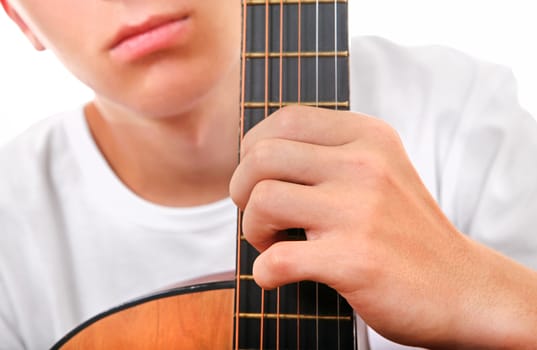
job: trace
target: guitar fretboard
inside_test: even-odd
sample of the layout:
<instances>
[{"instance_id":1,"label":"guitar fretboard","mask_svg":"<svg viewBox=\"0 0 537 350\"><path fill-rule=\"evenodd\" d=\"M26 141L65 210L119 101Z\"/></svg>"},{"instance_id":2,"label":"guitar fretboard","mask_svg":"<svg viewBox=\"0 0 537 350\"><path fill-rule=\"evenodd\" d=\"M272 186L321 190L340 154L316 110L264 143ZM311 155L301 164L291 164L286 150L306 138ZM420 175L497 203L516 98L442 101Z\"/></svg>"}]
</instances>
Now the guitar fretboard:
<instances>
[{"instance_id":1,"label":"guitar fretboard","mask_svg":"<svg viewBox=\"0 0 537 350\"><path fill-rule=\"evenodd\" d=\"M241 104L242 135L276 110L290 104L300 104L342 110L349 108L347 13L347 0L243 0L243 73L242 78L243 92ZM238 237L237 298L234 349L355 349L353 309L333 289L313 282L303 282L282 287L273 291L262 290L253 281L251 268L258 252L244 240L240 231ZM303 239L301 230L289 230L292 239Z\"/></svg>"}]
</instances>

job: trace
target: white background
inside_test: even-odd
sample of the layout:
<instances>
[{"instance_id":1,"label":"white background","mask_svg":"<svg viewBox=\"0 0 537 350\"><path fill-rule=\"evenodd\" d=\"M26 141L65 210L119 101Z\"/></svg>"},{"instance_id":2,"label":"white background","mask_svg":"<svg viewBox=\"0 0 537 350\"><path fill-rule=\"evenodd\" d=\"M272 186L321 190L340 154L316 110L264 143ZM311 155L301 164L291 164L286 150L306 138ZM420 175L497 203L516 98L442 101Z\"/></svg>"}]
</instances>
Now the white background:
<instances>
[{"instance_id":1,"label":"white background","mask_svg":"<svg viewBox=\"0 0 537 350\"><path fill-rule=\"evenodd\" d=\"M537 25L535 0L366 0L350 0L350 30L353 35L362 34L382 36L405 45L430 44L443 44L460 49L478 58L511 66L519 82L521 104L537 117ZM0 16L0 144L5 142L41 118L78 104L91 98L92 94L66 72L50 53L36 53L2 12Z\"/></svg>"}]
</instances>

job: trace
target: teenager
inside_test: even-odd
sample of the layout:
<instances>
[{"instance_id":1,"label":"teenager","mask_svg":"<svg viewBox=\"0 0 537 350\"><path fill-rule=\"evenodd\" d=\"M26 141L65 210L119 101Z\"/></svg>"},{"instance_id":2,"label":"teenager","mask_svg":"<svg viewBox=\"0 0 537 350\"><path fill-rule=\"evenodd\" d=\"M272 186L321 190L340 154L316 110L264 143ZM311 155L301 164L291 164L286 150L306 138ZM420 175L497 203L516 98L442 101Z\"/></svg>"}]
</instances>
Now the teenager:
<instances>
[{"instance_id":1,"label":"teenager","mask_svg":"<svg viewBox=\"0 0 537 350\"><path fill-rule=\"evenodd\" d=\"M37 49L51 49L72 73L95 91L95 98L87 104L45 120L4 147L0 153L0 336L2 349L41 349L49 346L77 324L107 308L175 282L234 268L235 203L245 210L244 229L247 238L262 252L254 267L255 280L265 288L308 278L326 283L338 290L374 330L397 342L424 347L531 349L536 342L537 302L537 240L533 232L537 226L537 128L533 119L518 106L511 74L503 68L475 61L459 53L441 48L402 48L377 38L356 38L352 48L352 113L294 107L282 109L247 134L241 154L242 163L236 167L240 54L240 0L209 0L199 1L162 0L140 1L1 0L6 10ZM291 227L306 228L306 242L279 242L279 230ZM384 341L373 336L373 348L381 348Z\"/></svg>"}]
</instances>

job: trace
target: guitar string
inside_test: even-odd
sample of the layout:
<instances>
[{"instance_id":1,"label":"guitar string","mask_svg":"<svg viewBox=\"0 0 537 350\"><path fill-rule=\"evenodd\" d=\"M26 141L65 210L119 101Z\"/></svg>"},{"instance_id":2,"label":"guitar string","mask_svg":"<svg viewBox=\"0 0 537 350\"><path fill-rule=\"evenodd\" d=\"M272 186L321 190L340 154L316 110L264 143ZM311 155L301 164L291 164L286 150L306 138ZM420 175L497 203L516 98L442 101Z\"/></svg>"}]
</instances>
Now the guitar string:
<instances>
[{"instance_id":1,"label":"guitar string","mask_svg":"<svg viewBox=\"0 0 537 350\"><path fill-rule=\"evenodd\" d=\"M283 0L280 0L279 27L279 108L281 109L283 105L283 29L284 31L283 17L284 11ZM276 322L276 350L280 350L280 289L278 286L276 293L277 293L276 310L277 317Z\"/></svg>"},{"instance_id":2,"label":"guitar string","mask_svg":"<svg viewBox=\"0 0 537 350\"><path fill-rule=\"evenodd\" d=\"M242 139L244 135L245 112L246 72L246 43L247 11L248 7L245 1L242 7L242 37L241 70L242 68L241 77L241 93L240 116L239 150L240 148ZM240 292L241 288L240 283L241 265L241 240L242 216L239 209L237 212L237 256L236 279L236 293L235 308L236 312L235 317L235 350L239 350L239 344L240 316L239 318L240 310Z\"/></svg>"},{"instance_id":3,"label":"guitar string","mask_svg":"<svg viewBox=\"0 0 537 350\"><path fill-rule=\"evenodd\" d=\"M244 134L245 106L244 100L245 92L245 82L246 42L247 4L243 8L243 46L242 50L243 68L242 82L241 85L243 100L241 104L241 138ZM268 81L269 61L268 53L269 49L269 37L268 24L269 12L266 11L266 41L265 64L265 116L268 116L269 105L268 97L269 85ZM317 0L316 5L316 53L315 57L316 61L316 106L319 106L319 5L319 1ZM297 103L301 102L301 19L301 0L298 0L298 82ZM338 64L336 55L334 58L334 68L335 74L334 78L335 88L335 109L338 109L337 102L339 98L338 93ZM337 22L337 0L334 0L334 38L335 52L337 53L337 31L338 27ZM283 49L280 47L280 100L279 105L282 106L282 73ZM319 346L318 341L318 311L319 305L318 286L317 284L316 290L317 342L317 350ZM300 330L299 317L297 317L297 350L300 345ZM299 285L297 285L297 315L300 315L300 298ZM282 10L280 21L281 25L280 32L280 45L282 45L283 19L283 5L280 10ZM238 286L236 302L238 306L240 299L240 290L239 286L240 280L239 275L237 275ZM240 262L240 231L238 234L238 254L237 258ZM339 317L338 320L338 350L340 347ZM340 316L340 310L339 295L338 293L337 315ZM238 319L237 320L236 334L237 340L239 334ZM260 349L264 345L261 337ZM266 9L268 8L268 0L266 0ZM265 292L262 291L262 300ZM264 309L264 300L261 301ZM283 0L281 0L280 5L281 7ZM241 218L239 218L239 228ZM262 322L265 317L261 317Z\"/></svg>"},{"instance_id":4,"label":"guitar string","mask_svg":"<svg viewBox=\"0 0 537 350\"><path fill-rule=\"evenodd\" d=\"M297 22L298 28L298 39L297 48L298 56L297 60L298 64L297 71L297 103L300 104L301 102L301 49L302 47L301 42L302 30L301 26L302 18L301 12L302 8L302 1L298 0L298 12L297 14L298 18ZM300 320L297 316L297 329L296 333L297 343L297 350L300 349ZM300 315L300 280L297 285L297 299L296 301L297 305L297 315Z\"/></svg>"},{"instance_id":5,"label":"guitar string","mask_svg":"<svg viewBox=\"0 0 537 350\"><path fill-rule=\"evenodd\" d=\"M265 0L265 59L265 105L264 118L267 118L269 113L269 53L270 49L269 44L270 35L269 31L270 11L270 0ZM260 344L259 349L262 350L264 347L264 337L265 329L264 331L265 323L264 318L265 308L265 289L261 287L261 307L260 330Z\"/></svg>"},{"instance_id":6,"label":"guitar string","mask_svg":"<svg viewBox=\"0 0 537 350\"><path fill-rule=\"evenodd\" d=\"M339 85L338 76L338 54L337 56L338 48L338 4L337 0L334 0L334 52L336 53L334 56L334 86L335 108L336 112L338 109L338 103L339 98L338 93L338 83ZM340 313L340 295L336 291L336 296L337 320L337 338L338 350L342 349L341 348L341 341L340 334L341 336L340 319L339 320Z\"/></svg>"},{"instance_id":7,"label":"guitar string","mask_svg":"<svg viewBox=\"0 0 537 350\"><path fill-rule=\"evenodd\" d=\"M298 83L297 102L301 102L301 23L301 0L298 0ZM319 7L319 0L316 4L316 65L316 106L319 106ZM282 37L283 29L283 0L280 0L281 11L280 16L280 91L279 106L281 109L283 102L282 98L283 72L283 41ZM265 116L268 116L268 93L269 89L268 76L269 56L268 58L269 45L269 30L266 28L265 76ZM244 29L243 34L243 52L242 56L243 60L242 95L245 96L245 79L246 43L246 32ZM337 111L338 91L338 74L337 55L334 58L334 68L335 74L334 78L336 103L335 108ZM334 0L334 39L335 51L337 54L337 0ZM244 134L245 104L241 103L241 138ZM316 287L316 317L318 321L318 310L319 306L318 285ZM247 16L246 5L244 5L243 21L243 28L246 28ZM299 302L300 294L298 284L297 286L297 314L300 315ZM299 329L299 319L297 316L297 350L300 344ZM338 350L340 347L339 317L338 319ZM239 305L240 295L240 287L237 293L237 305ZM339 307L339 295L338 293L337 315L339 316L340 312ZM318 323L317 326L317 348L319 347L318 340ZM261 339L260 348L263 348L263 340ZM267 10L265 19L269 18L269 14ZM239 327L237 327L236 335L238 340L238 333ZM266 19L266 27L268 26L269 21ZM278 309L280 303L278 293ZM240 248L240 238L237 246ZM265 7L268 7L268 0ZM236 279L240 282L240 277ZM265 318L261 316L261 321ZM237 258L240 259L240 253ZM261 295L264 296L264 290ZM262 304L264 308L264 300Z\"/></svg>"},{"instance_id":8,"label":"guitar string","mask_svg":"<svg viewBox=\"0 0 537 350\"><path fill-rule=\"evenodd\" d=\"M265 0L265 59L265 100L265 105L264 118L268 117L269 111L269 50L270 52L269 43L269 24L270 16L269 12L270 8L270 0Z\"/></svg>"},{"instance_id":9,"label":"guitar string","mask_svg":"<svg viewBox=\"0 0 537 350\"><path fill-rule=\"evenodd\" d=\"M316 107L319 107L319 0L316 0L315 17L316 18L315 23L315 38L316 44L315 51L315 70L316 68L315 77L315 85L316 95L315 97ZM316 349L319 350L319 296L319 284L315 282L315 295L316 327Z\"/></svg>"}]
</instances>

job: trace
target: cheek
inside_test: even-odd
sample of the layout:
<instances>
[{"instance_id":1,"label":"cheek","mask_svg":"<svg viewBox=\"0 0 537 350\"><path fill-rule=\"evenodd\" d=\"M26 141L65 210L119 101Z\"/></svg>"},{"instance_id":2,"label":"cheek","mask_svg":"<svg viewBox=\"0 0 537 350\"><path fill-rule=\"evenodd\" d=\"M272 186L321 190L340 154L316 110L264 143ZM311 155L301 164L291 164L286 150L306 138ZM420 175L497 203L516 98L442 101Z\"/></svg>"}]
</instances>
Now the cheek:
<instances>
[{"instance_id":1,"label":"cheek","mask_svg":"<svg viewBox=\"0 0 537 350\"><path fill-rule=\"evenodd\" d=\"M19 0L21 6L20 11L29 27L48 50L52 51L67 69L73 73L77 78L90 85L94 72L106 71L102 57L103 53L103 40L114 23L112 19L98 14L106 12L103 6L106 2L96 1L47 0L45 7L42 0Z\"/></svg>"},{"instance_id":2,"label":"cheek","mask_svg":"<svg viewBox=\"0 0 537 350\"><path fill-rule=\"evenodd\" d=\"M177 113L203 98L230 70L240 58L240 18L241 10L240 1L207 0L199 3L196 21L196 31L192 42L188 47L156 55L145 60L128 65L120 65L113 62L102 45L115 26L116 19L111 15L115 12L105 6L111 6L118 2L95 1L49 0L51 5L43 8L42 4L27 4L31 10L30 16L37 19L36 26L42 31L46 46L53 51L68 69L79 79L95 91L98 96L141 114L153 116L163 116ZM29 3L43 0L23 0ZM110 13L108 17L101 15Z\"/></svg>"},{"instance_id":3,"label":"cheek","mask_svg":"<svg viewBox=\"0 0 537 350\"><path fill-rule=\"evenodd\" d=\"M41 0L19 0L13 4L18 4L17 9L24 21L32 31L47 48L53 51L60 57L67 56L71 53L86 48L91 48L95 46L97 40L103 37L104 32L110 24L110 19L106 18L99 14L104 13L105 6L103 1L82 1L84 2L65 0L48 0L44 2Z\"/></svg>"},{"instance_id":4,"label":"cheek","mask_svg":"<svg viewBox=\"0 0 537 350\"><path fill-rule=\"evenodd\" d=\"M241 2L237 0L217 0L215 1L206 1L205 6L199 19L206 24L204 27L204 36L211 42L204 44L210 46L215 50L231 52L240 55L241 43L241 26L242 22L241 18L242 12Z\"/></svg>"}]
</instances>

